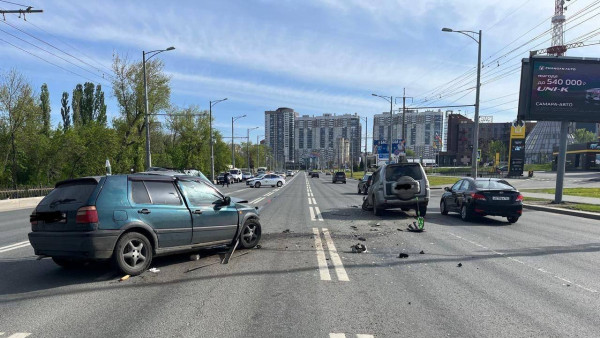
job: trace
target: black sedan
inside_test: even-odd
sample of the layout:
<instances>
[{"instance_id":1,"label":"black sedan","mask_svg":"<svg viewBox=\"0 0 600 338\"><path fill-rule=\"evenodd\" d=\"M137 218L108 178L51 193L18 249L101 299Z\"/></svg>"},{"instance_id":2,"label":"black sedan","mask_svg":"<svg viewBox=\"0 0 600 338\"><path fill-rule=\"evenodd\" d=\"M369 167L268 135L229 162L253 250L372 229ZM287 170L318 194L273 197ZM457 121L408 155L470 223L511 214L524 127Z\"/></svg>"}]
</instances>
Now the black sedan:
<instances>
[{"instance_id":1,"label":"black sedan","mask_svg":"<svg viewBox=\"0 0 600 338\"><path fill-rule=\"evenodd\" d=\"M312 171L310 177L313 178L319 178L319 172L317 171Z\"/></svg>"},{"instance_id":2,"label":"black sedan","mask_svg":"<svg viewBox=\"0 0 600 338\"><path fill-rule=\"evenodd\" d=\"M368 187L370 186L372 178L372 173L366 173L363 177L358 183L358 194L362 194L366 195L367 193Z\"/></svg>"},{"instance_id":3,"label":"black sedan","mask_svg":"<svg viewBox=\"0 0 600 338\"><path fill-rule=\"evenodd\" d=\"M517 189L504 180L500 179L468 178L463 178L457 182L451 187L446 187L440 202L440 208L441 214L445 215L449 212L459 212L463 221L468 221L474 217L488 215L506 217L509 223L516 223L522 214L523 203L522 205L523 197Z\"/></svg>"}]
</instances>

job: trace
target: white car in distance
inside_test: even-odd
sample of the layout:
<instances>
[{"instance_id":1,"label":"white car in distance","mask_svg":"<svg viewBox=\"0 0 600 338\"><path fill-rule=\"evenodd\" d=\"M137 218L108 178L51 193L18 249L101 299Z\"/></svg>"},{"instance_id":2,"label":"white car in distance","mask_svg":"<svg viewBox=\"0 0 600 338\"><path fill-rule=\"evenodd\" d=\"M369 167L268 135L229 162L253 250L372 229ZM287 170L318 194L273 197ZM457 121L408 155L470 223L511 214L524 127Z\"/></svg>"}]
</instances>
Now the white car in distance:
<instances>
[{"instance_id":1,"label":"white car in distance","mask_svg":"<svg viewBox=\"0 0 600 338\"><path fill-rule=\"evenodd\" d=\"M281 175L272 174L268 174L260 178L255 179L251 182L250 186L256 188L260 188L261 186L282 187L285 183L285 179L280 176Z\"/></svg>"}]
</instances>

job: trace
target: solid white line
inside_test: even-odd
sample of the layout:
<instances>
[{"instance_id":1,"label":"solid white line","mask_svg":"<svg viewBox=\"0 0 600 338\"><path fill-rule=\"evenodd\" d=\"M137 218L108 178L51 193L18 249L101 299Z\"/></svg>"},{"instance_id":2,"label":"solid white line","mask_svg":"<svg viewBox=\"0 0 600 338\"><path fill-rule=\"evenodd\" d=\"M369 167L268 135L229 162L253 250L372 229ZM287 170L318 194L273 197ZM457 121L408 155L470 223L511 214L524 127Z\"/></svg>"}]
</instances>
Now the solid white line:
<instances>
[{"instance_id":1,"label":"solid white line","mask_svg":"<svg viewBox=\"0 0 600 338\"><path fill-rule=\"evenodd\" d=\"M356 337L359 338L374 338L374 336L369 334L356 334Z\"/></svg>"},{"instance_id":2,"label":"solid white line","mask_svg":"<svg viewBox=\"0 0 600 338\"><path fill-rule=\"evenodd\" d=\"M479 246L488 250L493 253L524 265L537 271L541 272L559 280L572 284L577 287L592 293L597 293L600 291L593 289L589 288L577 283L574 283L558 275L556 275L542 268L529 264L525 262L512 257L504 253L479 245L476 243L449 232L449 234L460 239L475 245Z\"/></svg>"},{"instance_id":3,"label":"solid white line","mask_svg":"<svg viewBox=\"0 0 600 338\"><path fill-rule=\"evenodd\" d=\"M343 333L330 333L329 336L331 338L344 338L347 336Z\"/></svg>"},{"instance_id":4,"label":"solid white line","mask_svg":"<svg viewBox=\"0 0 600 338\"><path fill-rule=\"evenodd\" d=\"M314 213L313 208L309 206L309 210L311 218L312 221L316 221Z\"/></svg>"},{"instance_id":5,"label":"solid white line","mask_svg":"<svg viewBox=\"0 0 600 338\"><path fill-rule=\"evenodd\" d=\"M330 281L331 277L329 272L323 247L318 228L313 228L313 232L315 239L315 246L320 275L321 280L325 280Z\"/></svg>"},{"instance_id":6,"label":"solid white line","mask_svg":"<svg viewBox=\"0 0 600 338\"><path fill-rule=\"evenodd\" d=\"M30 333L20 332L22 333L16 333L6 338L23 338L27 337L32 334Z\"/></svg>"},{"instance_id":7,"label":"solid white line","mask_svg":"<svg viewBox=\"0 0 600 338\"><path fill-rule=\"evenodd\" d=\"M323 221L323 218L320 211L319 207L316 206L314 207L316 216L317 217L319 221ZM315 203L316 205L316 200Z\"/></svg>"},{"instance_id":8,"label":"solid white line","mask_svg":"<svg viewBox=\"0 0 600 338\"><path fill-rule=\"evenodd\" d=\"M22 245L26 243L29 243L28 239L27 241L20 242L9 245L2 247L0 247L0 250L7 249L13 247Z\"/></svg>"},{"instance_id":9,"label":"solid white line","mask_svg":"<svg viewBox=\"0 0 600 338\"><path fill-rule=\"evenodd\" d=\"M335 268L336 273L339 281L349 281L348 276L343 266L343 264L338 254L335 246L329 232L327 228L322 229L332 262Z\"/></svg>"},{"instance_id":10,"label":"solid white line","mask_svg":"<svg viewBox=\"0 0 600 338\"><path fill-rule=\"evenodd\" d=\"M17 249L27 247L31 245L28 243L25 244L21 244L23 245L13 247L6 249L0 250L0 254L1 253Z\"/></svg>"}]
</instances>

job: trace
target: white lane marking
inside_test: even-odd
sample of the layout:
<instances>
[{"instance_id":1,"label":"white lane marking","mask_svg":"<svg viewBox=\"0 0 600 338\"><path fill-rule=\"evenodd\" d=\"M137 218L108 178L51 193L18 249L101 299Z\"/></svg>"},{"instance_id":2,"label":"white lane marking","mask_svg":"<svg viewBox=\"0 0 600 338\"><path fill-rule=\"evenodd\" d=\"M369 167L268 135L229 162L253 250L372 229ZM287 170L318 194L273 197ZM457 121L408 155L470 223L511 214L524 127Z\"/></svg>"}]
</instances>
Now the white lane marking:
<instances>
[{"instance_id":1,"label":"white lane marking","mask_svg":"<svg viewBox=\"0 0 600 338\"><path fill-rule=\"evenodd\" d=\"M27 243L19 245L20 246L15 246L5 249L0 250L0 254L1 253L17 249L24 248L30 246L30 244L28 241Z\"/></svg>"},{"instance_id":2,"label":"white lane marking","mask_svg":"<svg viewBox=\"0 0 600 338\"><path fill-rule=\"evenodd\" d=\"M316 205L316 200L313 196L312 200L314 205Z\"/></svg>"},{"instance_id":3,"label":"white lane marking","mask_svg":"<svg viewBox=\"0 0 600 338\"><path fill-rule=\"evenodd\" d=\"M454 234L449 232L449 234L455 237L485 249L500 256L504 257L508 259L519 263L533 269L548 275L552 276L552 277L585 290L592 293L597 293L599 290L592 289L570 281L558 275L556 275L542 268L540 268L510 256L506 254L481 245L472 241L466 239Z\"/></svg>"},{"instance_id":4,"label":"white lane marking","mask_svg":"<svg viewBox=\"0 0 600 338\"><path fill-rule=\"evenodd\" d=\"M334 265L337 276L339 281L349 281L349 279L342 262L338 254L335 246L329 232L327 228L323 228L322 231L324 235L325 239L333 265Z\"/></svg>"},{"instance_id":5,"label":"white lane marking","mask_svg":"<svg viewBox=\"0 0 600 338\"><path fill-rule=\"evenodd\" d=\"M265 197L261 197L259 198L258 198L250 202L251 204L255 204L263 200Z\"/></svg>"},{"instance_id":6,"label":"white lane marking","mask_svg":"<svg viewBox=\"0 0 600 338\"><path fill-rule=\"evenodd\" d=\"M311 220L312 221L316 221L313 209L310 205L309 208L309 209Z\"/></svg>"},{"instance_id":7,"label":"white lane marking","mask_svg":"<svg viewBox=\"0 0 600 338\"><path fill-rule=\"evenodd\" d=\"M319 232L318 228L313 228L313 232L315 240L315 246L320 275L321 280L331 281L331 278L327 264L325 254Z\"/></svg>"},{"instance_id":8,"label":"white lane marking","mask_svg":"<svg viewBox=\"0 0 600 338\"><path fill-rule=\"evenodd\" d=\"M330 333L329 336L331 338L344 338L347 336L343 333Z\"/></svg>"},{"instance_id":9,"label":"white lane marking","mask_svg":"<svg viewBox=\"0 0 600 338\"><path fill-rule=\"evenodd\" d=\"M323 221L323 218L320 211L319 207L316 206L314 207L316 216L317 217L319 221ZM316 200L315 203L316 205Z\"/></svg>"},{"instance_id":10,"label":"white lane marking","mask_svg":"<svg viewBox=\"0 0 600 338\"><path fill-rule=\"evenodd\" d=\"M20 242L9 245L2 247L0 247L0 250L7 249L12 247L19 246L24 244L29 243L28 239L27 241Z\"/></svg>"},{"instance_id":11,"label":"white lane marking","mask_svg":"<svg viewBox=\"0 0 600 338\"><path fill-rule=\"evenodd\" d=\"M366 334L356 334L356 337L359 338L374 338L374 335Z\"/></svg>"},{"instance_id":12,"label":"white lane marking","mask_svg":"<svg viewBox=\"0 0 600 338\"><path fill-rule=\"evenodd\" d=\"M7 337L8 338L23 338L27 337L32 334L31 333L21 332L20 333L16 333L12 335Z\"/></svg>"}]
</instances>

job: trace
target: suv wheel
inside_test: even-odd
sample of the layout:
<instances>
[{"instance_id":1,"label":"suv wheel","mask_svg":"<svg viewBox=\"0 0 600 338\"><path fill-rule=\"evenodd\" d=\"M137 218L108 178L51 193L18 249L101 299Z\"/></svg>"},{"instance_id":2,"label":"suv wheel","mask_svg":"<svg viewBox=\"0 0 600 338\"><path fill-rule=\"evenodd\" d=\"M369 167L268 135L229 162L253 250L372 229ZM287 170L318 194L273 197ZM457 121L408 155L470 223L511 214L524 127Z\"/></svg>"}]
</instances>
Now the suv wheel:
<instances>
[{"instance_id":1,"label":"suv wheel","mask_svg":"<svg viewBox=\"0 0 600 338\"><path fill-rule=\"evenodd\" d=\"M129 232L122 236L118 241L114 249L113 258L119 270L128 275L138 275L147 270L151 263L153 258L152 247L148 239L143 235L137 232Z\"/></svg>"},{"instance_id":2,"label":"suv wheel","mask_svg":"<svg viewBox=\"0 0 600 338\"><path fill-rule=\"evenodd\" d=\"M440 203L440 213L443 215L447 215L448 213L446 202L445 200L441 200Z\"/></svg>"},{"instance_id":3,"label":"suv wheel","mask_svg":"<svg viewBox=\"0 0 600 338\"><path fill-rule=\"evenodd\" d=\"M378 208L376 198L375 200L375 196L373 196L373 212L375 216L381 216L384 209Z\"/></svg>"},{"instance_id":4,"label":"suv wheel","mask_svg":"<svg viewBox=\"0 0 600 338\"><path fill-rule=\"evenodd\" d=\"M277 187L280 187L284 184L280 181L277 182Z\"/></svg>"},{"instance_id":5,"label":"suv wheel","mask_svg":"<svg viewBox=\"0 0 600 338\"><path fill-rule=\"evenodd\" d=\"M257 220L253 219L248 219L244 225L240 237L240 243L243 248L248 249L253 247L257 245L260 240L261 236L261 225Z\"/></svg>"},{"instance_id":6,"label":"suv wheel","mask_svg":"<svg viewBox=\"0 0 600 338\"><path fill-rule=\"evenodd\" d=\"M468 209L466 205L463 205L461 209L461 219L464 221L469 221L471 218L470 211L469 213Z\"/></svg>"},{"instance_id":7,"label":"suv wheel","mask_svg":"<svg viewBox=\"0 0 600 338\"><path fill-rule=\"evenodd\" d=\"M260 188L261 184L260 182L256 182L254 185L255 188Z\"/></svg>"}]
</instances>

